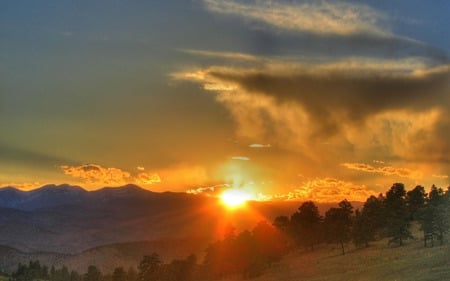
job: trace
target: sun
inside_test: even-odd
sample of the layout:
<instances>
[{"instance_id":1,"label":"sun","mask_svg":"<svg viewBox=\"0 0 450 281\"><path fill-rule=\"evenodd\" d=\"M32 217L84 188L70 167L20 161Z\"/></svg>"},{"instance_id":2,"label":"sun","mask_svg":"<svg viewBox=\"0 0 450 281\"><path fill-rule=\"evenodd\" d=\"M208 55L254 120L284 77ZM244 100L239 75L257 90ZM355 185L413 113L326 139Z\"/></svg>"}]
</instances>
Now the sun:
<instances>
[{"instance_id":1,"label":"sun","mask_svg":"<svg viewBox=\"0 0 450 281\"><path fill-rule=\"evenodd\" d=\"M229 208L235 208L244 205L251 197L248 193L243 190L237 189L228 189L221 194L220 198L224 205L228 207Z\"/></svg>"}]
</instances>

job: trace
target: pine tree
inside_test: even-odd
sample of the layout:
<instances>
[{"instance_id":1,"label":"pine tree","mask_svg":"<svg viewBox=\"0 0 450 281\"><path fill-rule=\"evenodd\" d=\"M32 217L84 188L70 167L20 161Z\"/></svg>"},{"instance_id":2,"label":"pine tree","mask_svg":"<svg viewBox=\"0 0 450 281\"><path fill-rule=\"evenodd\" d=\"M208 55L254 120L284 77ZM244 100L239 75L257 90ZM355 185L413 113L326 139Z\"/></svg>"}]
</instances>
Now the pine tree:
<instances>
[{"instance_id":1,"label":"pine tree","mask_svg":"<svg viewBox=\"0 0 450 281\"><path fill-rule=\"evenodd\" d=\"M336 243L340 245L342 250L342 256L345 252L344 244L349 241L350 241L351 237L352 218L351 217L353 208L351 204L346 200L344 200L339 203L339 208L330 208L325 214L325 227L327 235L327 240L332 243Z\"/></svg>"},{"instance_id":2,"label":"pine tree","mask_svg":"<svg viewBox=\"0 0 450 281\"><path fill-rule=\"evenodd\" d=\"M386 218L387 235L391 238L389 243L398 243L398 245L402 246L405 239L413 238L409 229L410 223L410 218L405 199L406 193L403 183L395 183L386 194L385 204Z\"/></svg>"},{"instance_id":3,"label":"pine tree","mask_svg":"<svg viewBox=\"0 0 450 281\"><path fill-rule=\"evenodd\" d=\"M320 215L317 207L313 201L307 201L302 204L299 208L297 212L292 215L291 218L292 231L298 243L303 246L312 250L314 250L314 245L320 242L319 236L320 230L320 224L322 219Z\"/></svg>"}]
</instances>

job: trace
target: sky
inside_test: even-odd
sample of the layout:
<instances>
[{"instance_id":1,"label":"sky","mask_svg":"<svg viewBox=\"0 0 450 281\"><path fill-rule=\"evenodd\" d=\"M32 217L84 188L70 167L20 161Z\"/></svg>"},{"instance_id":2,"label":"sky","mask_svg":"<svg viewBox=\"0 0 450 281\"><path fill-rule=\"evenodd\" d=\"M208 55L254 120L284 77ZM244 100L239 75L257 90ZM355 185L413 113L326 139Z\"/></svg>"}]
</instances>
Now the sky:
<instances>
[{"instance_id":1,"label":"sky","mask_svg":"<svg viewBox=\"0 0 450 281\"><path fill-rule=\"evenodd\" d=\"M331 201L342 199L363 200L370 195L385 192L394 182L404 182L408 190L419 184L428 188L433 184L445 188L450 185L450 115L450 59L450 2L445 0L353 1L248 1L228 0L80 1L43 0L39 1L0 1L0 186L12 186L28 190L47 184L76 184L90 190L133 183L150 190L198 193L208 193L231 187L243 189L260 199Z\"/></svg>"}]
</instances>

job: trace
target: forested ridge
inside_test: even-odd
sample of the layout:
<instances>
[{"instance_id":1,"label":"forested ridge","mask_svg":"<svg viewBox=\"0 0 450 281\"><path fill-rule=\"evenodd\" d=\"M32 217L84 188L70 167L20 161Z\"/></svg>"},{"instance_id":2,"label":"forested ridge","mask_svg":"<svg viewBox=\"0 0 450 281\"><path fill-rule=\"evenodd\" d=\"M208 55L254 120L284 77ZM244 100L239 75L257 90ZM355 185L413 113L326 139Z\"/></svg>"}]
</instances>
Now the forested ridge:
<instances>
[{"instance_id":1,"label":"forested ridge","mask_svg":"<svg viewBox=\"0 0 450 281\"><path fill-rule=\"evenodd\" d=\"M127 281L178 280L182 281L197 280L215 280L231 275L241 275L245 278L252 278L264 274L264 270L290 252L301 249L308 252L323 244L333 244L338 246L341 254L345 255L350 244L362 248L370 246L372 242L388 238L388 247L401 247L411 239L422 239L424 247L435 247L446 243L450 225L450 189L444 190L433 185L427 193L424 187L419 185L408 191L402 183L395 183L386 193L368 197L362 208L355 210L350 202L344 199L335 207L331 207L322 215L313 201L305 201L292 215L280 215L272 222L262 221L251 230L247 230L237 233L232 227L222 239L210 244L205 251L205 255L201 260L194 255L164 263L157 253L149 253L134 267L127 268L117 267L113 272L103 273L94 265L89 266L83 274L64 267L58 268L41 265L39 261L31 261L27 264L19 264L16 270L10 273L1 273L4 277L13 281L43 280L56 281ZM411 224L419 224L421 232L420 237L412 237Z\"/></svg>"}]
</instances>

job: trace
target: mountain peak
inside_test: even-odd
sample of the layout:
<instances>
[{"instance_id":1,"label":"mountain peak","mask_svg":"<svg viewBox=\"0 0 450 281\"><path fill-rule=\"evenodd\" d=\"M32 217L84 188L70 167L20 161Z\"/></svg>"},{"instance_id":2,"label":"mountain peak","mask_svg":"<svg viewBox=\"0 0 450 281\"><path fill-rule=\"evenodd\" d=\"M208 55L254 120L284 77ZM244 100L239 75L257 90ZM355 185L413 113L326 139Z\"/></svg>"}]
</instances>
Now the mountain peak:
<instances>
[{"instance_id":1,"label":"mountain peak","mask_svg":"<svg viewBox=\"0 0 450 281\"><path fill-rule=\"evenodd\" d=\"M127 185L116 187L105 187L101 189L91 192L91 193L99 195L103 197L130 197L139 196L139 197L147 195L152 193L154 193L150 191L138 186L134 184L127 184Z\"/></svg>"},{"instance_id":2,"label":"mountain peak","mask_svg":"<svg viewBox=\"0 0 450 281\"><path fill-rule=\"evenodd\" d=\"M58 185L54 184L48 184L34 190L32 191L38 191L51 190L63 190L68 191L70 190L85 191L84 189L79 186L66 184L62 184Z\"/></svg>"}]
</instances>

